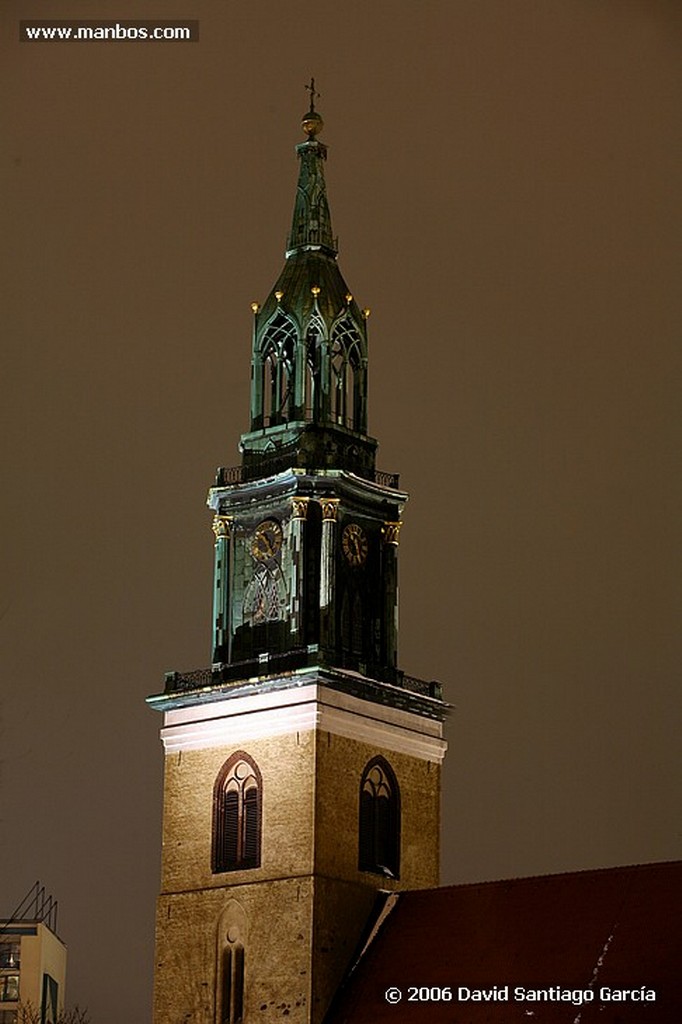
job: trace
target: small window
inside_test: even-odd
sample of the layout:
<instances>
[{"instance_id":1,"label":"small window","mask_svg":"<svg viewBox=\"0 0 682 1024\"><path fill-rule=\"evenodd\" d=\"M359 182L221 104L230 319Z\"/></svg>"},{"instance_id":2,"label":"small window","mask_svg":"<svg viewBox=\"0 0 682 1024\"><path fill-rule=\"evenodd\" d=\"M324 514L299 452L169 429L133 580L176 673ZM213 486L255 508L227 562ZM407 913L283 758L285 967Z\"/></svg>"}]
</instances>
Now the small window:
<instances>
[{"instance_id":1,"label":"small window","mask_svg":"<svg viewBox=\"0 0 682 1024\"><path fill-rule=\"evenodd\" d=\"M14 1002L19 1000L19 974L5 974L0 977L0 1001L7 1002Z\"/></svg>"},{"instance_id":2,"label":"small window","mask_svg":"<svg viewBox=\"0 0 682 1024\"><path fill-rule=\"evenodd\" d=\"M392 768L383 757L379 756L368 762L363 773L360 786L359 827L359 869L392 878L399 878L400 860L400 799L398 783Z\"/></svg>"},{"instance_id":3,"label":"small window","mask_svg":"<svg viewBox=\"0 0 682 1024\"><path fill-rule=\"evenodd\" d=\"M251 756L240 751L231 756L220 771L214 787L213 812L212 871L216 873L260 867L262 777Z\"/></svg>"},{"instance_id":4,"label":"small window","mask_svg":"<svg viewBox=\"0 0 682 1024\"><path fill-rule=\"evenodd\" d=\"M9 940L11 941L0 941L0 969L18 969L20 965L20 953L21 945L19 941Z\"/></svg>"}]
</instances>

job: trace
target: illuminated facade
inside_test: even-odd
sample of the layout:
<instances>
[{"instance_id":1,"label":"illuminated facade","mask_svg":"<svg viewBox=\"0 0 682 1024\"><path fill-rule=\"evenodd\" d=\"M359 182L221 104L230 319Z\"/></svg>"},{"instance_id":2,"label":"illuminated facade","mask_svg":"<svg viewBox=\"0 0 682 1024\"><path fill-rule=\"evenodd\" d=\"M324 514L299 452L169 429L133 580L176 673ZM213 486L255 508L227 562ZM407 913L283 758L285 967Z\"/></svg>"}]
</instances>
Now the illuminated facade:
<instances>
[{"instance_id":1,"label":"illuminated facade","mask_svg":"<svg viewBox=\"0 0 682 1024\"><path fill-rule=\"evenodd\" d=\"M445 710L439 686L406 676L397 665L399 532L406 498L396 476L375 469L377 442L367 433L368 315L352 295L339 270L324 177L325 147L318 137L324 123L312 104L303 121L305 140L296 147L301 166L283 270L263 305L253 304L250 428L241 438L242 465L220 472L209 494L215 537L212 668L168 675L164 692L148 699L164 715L165 781L161 896L158 901L154 1024L231 1024L287 1020L294 1024L320 1023L341 980L381 890L420 889L438 884L440 767L445 751L441 728Z\"/></svg>"},{"instance_id":2,"label":"illuminated facade","mask_svg":"<svg viewBox=\"0 0 682 1024\"><path fill-rule=\"evenodd\" d=\"M254 303L250 425L241 439L242 465L220 470L209 495L215 538L212 667L167 675L164 692L148 699L162 713L165 760L162 880L157 912L154 1024L394 1024L509 1023L537 1013L550 1024L573 1020L641 1024L644 999L650 1024L682 1020L679 960L682 864L645 865L438 889L440 768L445 751L441 728L446 709L438 686L405 676L397 662L398 543L405 500L396 476L376 471L376 442L367 432L367 310L360 309L339 272L324 179L325 146L317 139L323 123L312 105L302 124L307 139L297 146L300 172L284 268L264 304ZM553 999L554 990L583 992L579 1006ZM510 997L517 985L533 995L526 1010ZM636 993L612 1002L610 992Z\"/></svg>"}]
</instances>

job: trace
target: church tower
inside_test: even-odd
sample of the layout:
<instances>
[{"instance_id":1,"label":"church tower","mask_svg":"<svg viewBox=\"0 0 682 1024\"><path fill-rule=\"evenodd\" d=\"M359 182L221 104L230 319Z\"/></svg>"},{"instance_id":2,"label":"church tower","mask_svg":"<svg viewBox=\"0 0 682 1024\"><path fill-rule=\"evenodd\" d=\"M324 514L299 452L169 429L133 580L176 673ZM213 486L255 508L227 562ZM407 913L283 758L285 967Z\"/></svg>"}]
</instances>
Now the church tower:
<instances>
[{"instance_id":1,"label":"church tower","mask_svg":"<svg viewBox=\"0 0 682 1024\"><path fill-rule=\"evenodd\" d=\"M368 310L360 308L340 273L323 175L327 149L318 137L324 124L312 101L302 123L305 140L298 144L299 176L284 268L263 305L253 304L250 426L240 439L241 466L219 470L208 498L215 537L212 663L210 669L167 674L164 692L148 699L163 715L162 737L165 753L162 879L157 915L154 1024L320 1024L373 910L377 892L438 885L440 768L445 749L441 731L445 708L439 686L407 676L397 666L398 546L405 495L396 476L375 469L377 442L367 433Z\"/></svg>"}]
</instances>

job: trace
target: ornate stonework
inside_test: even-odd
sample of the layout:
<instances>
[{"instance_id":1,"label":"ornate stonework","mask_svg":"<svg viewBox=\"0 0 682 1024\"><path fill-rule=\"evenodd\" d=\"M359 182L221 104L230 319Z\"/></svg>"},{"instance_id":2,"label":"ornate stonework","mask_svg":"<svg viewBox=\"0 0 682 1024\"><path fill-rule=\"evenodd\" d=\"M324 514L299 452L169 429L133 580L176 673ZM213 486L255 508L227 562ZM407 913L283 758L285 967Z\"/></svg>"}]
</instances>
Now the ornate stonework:
<instances>
[{"instance_id":1,"label":"ornate stonework","mask_svg":"<svg viewBox=\"0 0 682 1024\"><path fill-rule=\"evenodd\" d=\"M292 500L292 519L304 520L307 518L309 498L305 497L294 497Z\"/></svg>"},{"instance_id":2,"label":"ornate stonework","mask_svg":"<svg viewBox=\"0 0 682 1024\"><path fill-rule=\"evenodd\" d=\"M385 522L382 529L384 543L399 546L399 535L402 524L402 520L395 522Z\"/></svg>"},{"instance_id":3,"label":"ornate stonework","mask_svg":"<svg viewBox=\"0 0 682 1024\"><path fill-rule=\"evenodd\" d=\"M322 512L322 517L323 521L336 521L338 513L339 499L334 498L332 499L321 499L320 504Z\"/></svg>"},{"instance_id":4,"label":"ornate stonework","mask_svg":"<svg viewBox=\"0 0 682 1024\"><path fill-rule=\"evenodd\" d=\"M212 524L212 528L215 535L216 541L222 538L229 539L231 535L232 517L216 515L213 520Z\"/></svg>"}]
</instances>

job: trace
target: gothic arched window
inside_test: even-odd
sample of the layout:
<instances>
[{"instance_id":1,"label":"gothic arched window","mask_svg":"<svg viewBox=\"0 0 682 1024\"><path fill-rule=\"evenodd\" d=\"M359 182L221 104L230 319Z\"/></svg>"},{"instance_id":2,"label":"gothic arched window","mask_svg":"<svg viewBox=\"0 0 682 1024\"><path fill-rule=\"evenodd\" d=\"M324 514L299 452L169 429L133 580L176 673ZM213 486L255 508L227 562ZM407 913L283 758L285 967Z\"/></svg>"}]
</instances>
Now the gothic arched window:
<instances>
[{"instance_id":1,"label":"gothic arched window","mask_svg":"<svg viewBox=\"0 0 682 1024\"><path fill-rule=\"evenodd\" d=\"M317 385L320 369L320 342L325 335L324 324L322 320L317 314L313 314L309 322L306 334L306 362L305 385L305 396L304 405L306 418L316 420L319 416L319 407L320 397Z\"/></svg>"},{"instance_id":2,"label":"gothic arched window","mask_svg":"<svg viewBox=\"0 0 682 1024\"><path fill-rule=\"evenodd\" d=\"M394 878L399 878L400 862L400 796L398 784L394 772L384 757L376 756L365 766L360 785L359 832L359 869Z\"/></svg>"},{"instance_id":3,"label":"gothic arched window","mask_svg":"<svg viewBox=\"0 0 682 1024\"><path fill-rule=\"evenodd\" d=\"M222 962L219 966L221 984L220 989L220 1024L240 1024L243 1020L244 990L244 947L238 942L227 942L222 954Z\"/></svg>"},{"instance_id":4,"label":"gothic arched window","mask_svg":"<svg viewBox=\"0 0 682 1024\"><path fill-rule=\"evenodd\" d=\"M331 412L333 421L357 430L363 429L361 408L362 408L363 373L362 349L360 336L354 324L348 317L336 324L332 332L331 347Z\"/></svg>"},{"instance_id":5,"label":"gothic arched window","mask_svg":"<svg viewBox=\"0 0 682 1024\"><path fill-rule=\"evenodd\" d=\"M214 786L213 813L212 871L216 873L260 867L261 848L262 776L253 759L242 750L230 756L219 773Z\"/></svg>"},{"instance_id":6,"label":"gothic arched window","mask_svg":"<svg viewBox=\"0 0 682 1024\"><path fill-rule=\"evenodd\" d=\"M293 375L294 348L296 332L293 323L280 309L266 329L261 342L260 351L262 370L263 425L275 424L288 420L293 409Z\"/></svg>"}]
</instances>

